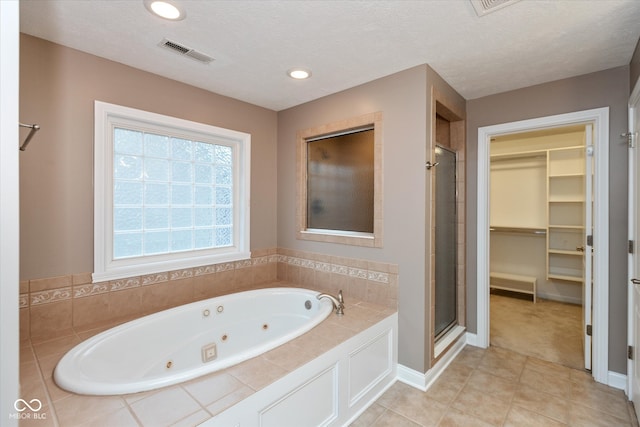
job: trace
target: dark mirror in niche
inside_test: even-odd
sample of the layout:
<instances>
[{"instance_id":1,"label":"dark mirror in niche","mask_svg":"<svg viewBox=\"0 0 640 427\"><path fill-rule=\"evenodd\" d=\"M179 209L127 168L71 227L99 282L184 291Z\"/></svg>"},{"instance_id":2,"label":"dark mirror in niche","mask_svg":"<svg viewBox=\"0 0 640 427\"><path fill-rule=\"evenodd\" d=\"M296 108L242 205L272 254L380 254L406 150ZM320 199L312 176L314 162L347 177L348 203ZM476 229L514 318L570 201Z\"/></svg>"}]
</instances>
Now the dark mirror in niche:
<instances>
[{"instance_id":1,"label":"dark mirror in niche","mask_svg":"<svg viewBox=\"0 0 640 427\"><path fill-rule=\"evenodd\" d=\"M307 229L335 230L368 233L374 233L374 124L334 134L321 136L307 139Z\"/></svg>"}]
</instances>

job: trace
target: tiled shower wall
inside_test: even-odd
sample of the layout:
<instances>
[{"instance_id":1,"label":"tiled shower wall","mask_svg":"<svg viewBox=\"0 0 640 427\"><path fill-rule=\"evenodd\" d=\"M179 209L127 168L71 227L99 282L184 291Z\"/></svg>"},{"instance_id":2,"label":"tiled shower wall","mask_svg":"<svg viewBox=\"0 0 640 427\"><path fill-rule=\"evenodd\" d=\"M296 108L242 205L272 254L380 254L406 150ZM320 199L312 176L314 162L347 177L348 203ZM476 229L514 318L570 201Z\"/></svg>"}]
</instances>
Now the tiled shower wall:
<instances>
[{"instance_id":1,"label":"tiled shower wall","mask_svg":"<svg viewBox=\"0 0 640 427\"><path fill-rule=\"evenodd\" d=\"M129 320L176 306L239 291L258 288L278 280L294 285L334 294L339 290L343 290L347 306L350 298L361 300L393 308L397 308L398 269L397 265L282 249L271 248L253 251L251 259L91 284L91 273L85 273L24 281L20 283L20 339L42 340L62 336L116 322Z\"/></svg>"}]
</instances>

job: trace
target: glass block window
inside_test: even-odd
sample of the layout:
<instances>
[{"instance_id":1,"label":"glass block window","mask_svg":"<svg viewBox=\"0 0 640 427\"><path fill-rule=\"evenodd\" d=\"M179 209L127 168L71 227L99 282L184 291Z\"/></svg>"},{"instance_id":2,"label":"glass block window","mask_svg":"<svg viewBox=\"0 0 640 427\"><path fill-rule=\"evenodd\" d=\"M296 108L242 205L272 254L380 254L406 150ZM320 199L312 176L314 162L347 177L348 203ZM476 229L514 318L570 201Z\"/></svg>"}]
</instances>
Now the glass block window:
<instances>
[{"instance_id":1,"label":"glass block window","mask_svg":"<svg viewBox=\"0 0 640 427\"><path fill-rule=\"evenodd\" d=\"M96 250L94 279L102 280L213 263L248 258L248 234L249 136L242 133L103 103L96 102L96 211Z\"/></svg>"},{"instance_id":2,"label":"glass block window","mask_svg":"<svg viewBox=\"0 0 640 427\"><path fill-rule=\"evenodd\" d=\"M114 243L113 248L114 259L229 246L233 245L233 150L229 146L190 140L136 130L115 127L114 131L113 194Z\"/></svg>"}]
</instances>

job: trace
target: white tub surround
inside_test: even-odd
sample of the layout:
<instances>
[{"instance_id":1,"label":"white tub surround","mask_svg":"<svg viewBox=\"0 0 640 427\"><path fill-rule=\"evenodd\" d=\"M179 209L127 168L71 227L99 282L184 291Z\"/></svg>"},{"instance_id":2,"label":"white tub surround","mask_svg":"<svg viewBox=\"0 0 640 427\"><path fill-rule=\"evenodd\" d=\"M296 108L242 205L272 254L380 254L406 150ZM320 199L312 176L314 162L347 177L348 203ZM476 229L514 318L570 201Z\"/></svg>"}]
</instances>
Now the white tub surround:
<instances>
[{"instance_id":1,"label":"white tub surround","mask_svg":"<svg viewBox=\"0 0 640 427\"><path fill-rule=\"evenodd\" d=\"M227 295L185 305L143 317L103 332L77 345L60 360L54 372L55 381L61 388L78 394L101 395L117 395L151 390L179 383L227 368L271 350L305 333L323 321L333 311L330 300L317 300L318 292L296 288L267 288Z\"/></svg>"},{"instance_id":2,"label":"white tub surround","mask_svg":"<svg viewBox=\"0 0 640 427\"><path fill-rule=\"evenodd\" d=\"M101 333L108 324L94 330L80 331L70 336L37 342L24 341L22 350L25 355L34 354L33 363L23 363L20 374L25 387L32 387L32 379L45 385L51 399L46 407L47 418L57 419L60 425L71 427L105 422L111 425L139 424L143 427L155 427L160 424L196 425L234 408L253 395L276 384L281 392L284 378L300 379L307 371L296 373L299 368L307 366L318 369L319 364L328 362L324 355L331 352L330 358L335 358L334 348L340 347L339 353L353 344L361 343L359 336L382 322L391 321L396 329L397 313L394 309L345 297L345 316L332 314L308 332L272 350L228 368L188 381L148 392L99 397L73 394L59 388L52 379L54 364L62 354L87 337ZM363 381L353 381L353 392L339 388L339 402L349 401L348 411L329 417L333 425L346 425L345 418L353 419L395 380L395 369L377 381L380 372L387 372L386 364L376 362L371 365L378 368L369 375L362 375ZM374 330L367 341L377 342L371 346L361 345L361 357L372 354L386 339L374 340L381 335ZM363 359L356 357L357 350L349 352L353 369L368 369L369 363L360 363ZM338 364L337 375L343 375L347 369L344 362ZM394 337L392 361L396 360L396 341ZM289 384L292 391L300 388L295 384ZM158 411L165 406L171 411ZM397 329L392 333L397 337Z\"/></svg>"},{"instance_id":3,"label":"white tub surround","mask_svg":"<svg viewBox=\"0 0 640 427\"><path fill-rule=\"evenodd\" d=\"M393 313L359 333L248 397L201 425L205 427L244 426L341 426L350 424L395 382L397 373L397 313ZM330 317L323 325L330 323L347 325L351 327L363 323L364 318L350 317L348 305L344 317L336 318ZM306 344L312 344L312 340L307 340Z\"/></svg>"}]
</instances>

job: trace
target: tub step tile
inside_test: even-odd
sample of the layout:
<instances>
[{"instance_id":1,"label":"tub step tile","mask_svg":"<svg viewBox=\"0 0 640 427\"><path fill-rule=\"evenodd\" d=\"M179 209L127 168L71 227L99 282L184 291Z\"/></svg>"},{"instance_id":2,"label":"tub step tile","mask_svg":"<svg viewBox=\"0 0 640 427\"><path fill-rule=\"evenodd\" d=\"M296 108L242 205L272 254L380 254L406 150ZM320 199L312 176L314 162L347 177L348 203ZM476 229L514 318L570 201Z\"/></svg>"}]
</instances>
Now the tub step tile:
<instances>
[{"instance_id":1,"label":"tub step tile","mask_svg":"<svg viewBox=\"0 0 640 427\"><path fill-rule=\"evenodd\" d=\"M221 373L215 373L207 375L201 378L195 379L183 384L183 388L204 407L213 403L241 388L245 385L232 375L223 372Z\"/></svg>"},{"instance_id":2,"label":"tub step tile","mask_svg":"<svg viewBox=\"0 0 640 427\"><path fill-rule=\"evenodd\" d=\"M128 409L129 408L123 408L100 417L78 425L78 427L111 427L115 426L122 427L139 427L138 423Z\"/></svg>"},{"instance_id":3,"label":"tub step tile","mask_svg":"<svg viewBox=\"0 0 640 427\"><path fill-rule=\"evenodd\" d=\"M288 371L283 368L272 363L263 357L257 357L229 368L229 373L256 391L260 390L285 375Z\"/></svg>"},{"instance_id":4,"label":"tub step tile","mask_svg":"<svg viewBox=\"0 0 640 427\"><path fill-rule=\"evenodd\" d=\"M285 346L281 346L269 351L263 355L268 361L288 371L292 371L298 368L314 358L316 355L314 349L297 345L294 341Z\"/></svg>"},{"instance_id":5,"label":"tub step tile","mask_svg":"<svg viewBox=\"0 0 640 427\"><path fill-rule=\"evenodd\" d=\"M86 423L90 424L91 422L126 407L124 401L119 397L104 397L75 395L71 395L63 399L54 402L55 411L60 425L65 426L76 425Z\"/></svg>"},{"instance_id":6,"label":"tub step tile","mask_svg":"<svg viewBox=\"0 0 640 427\"><path fill-rule=\"evenodd\" d=\"M212 416L208 412L204 410L199 411L190 415L171 425L171 427L192 427L197 426L209 419Z\"/></svg>"},{"instance_id":7,"label":"tub step tile","mask_svg":"<svg viewBox=\"0 0 640 427\"><path fill-rule=\"evenodd\" d=\"M131 408L143 426L156 427L168 426L189 416L201 409L200 405L184 390L178 386L167 388L137 401L131 405Z\"/></svg>"},{"instance_id":8,"label":"tub step tile","mask_svg":"<svg viewBox=\"0 0 640 427\"><path fill-rule=\"evenodd\" d=\"M211 404L206 407L207 411L213 416L217 415L237 403L254 394L254 390L244 384L240 389L236 390Z\"/></svg>"}]
</instances>

